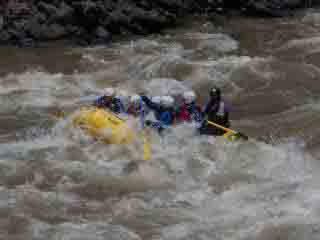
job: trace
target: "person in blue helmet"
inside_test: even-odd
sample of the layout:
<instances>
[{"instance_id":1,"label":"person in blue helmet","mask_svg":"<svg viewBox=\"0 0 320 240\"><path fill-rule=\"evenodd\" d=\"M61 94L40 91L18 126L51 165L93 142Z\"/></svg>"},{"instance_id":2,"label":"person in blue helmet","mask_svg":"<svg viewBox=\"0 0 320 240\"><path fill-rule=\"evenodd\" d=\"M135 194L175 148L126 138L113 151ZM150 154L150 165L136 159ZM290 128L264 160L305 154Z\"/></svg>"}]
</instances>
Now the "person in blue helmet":
<instances>
[{"instance_id":1,"label":"person in blue helmet","mask_svg":"<svg viewBox=\"0 0 320 240\"><path fill-rule=\"evenodd\" d=\"M122 102L120 97L115 96L115 90L112 88L106 88L104 91L104 95L100 97L94 101L93 105L99 108L106 108L117 114L121 113L125 111L125 109Z\"/></svg>"},{"instance_id":2,"label":"person in blue helmet","mask_svg":"<svg viewBox=\"0 0 320 240\"><path fill-rule=\"evenodd\" d=\"M229 108L221 98L221 90L217 87L212 87L209 92L210 97L208 102L203 111L204 120L200 129L200 133L202 134L209 135L222 135L226 132L225 131L209 124L208 121L221 125L221 126L229 128L230 127L229 116Z\"/></svg>"},{"instance_id":3,"label":"person in blue helmet","mask_svg":"<svg viewBox=\"0 0 320 240\"><path fill-rule=\"evenodd\" d=\"M161 133L171 125L175 123L175 122L174 99L170 96L162 96L160 100L160 104L157 103L145 96L142 96L142 99L150 109L154 111L157 120L156 121L146 120L145 123L146 125L158 130L159 133Z\"/></svg>"}]
</instances>

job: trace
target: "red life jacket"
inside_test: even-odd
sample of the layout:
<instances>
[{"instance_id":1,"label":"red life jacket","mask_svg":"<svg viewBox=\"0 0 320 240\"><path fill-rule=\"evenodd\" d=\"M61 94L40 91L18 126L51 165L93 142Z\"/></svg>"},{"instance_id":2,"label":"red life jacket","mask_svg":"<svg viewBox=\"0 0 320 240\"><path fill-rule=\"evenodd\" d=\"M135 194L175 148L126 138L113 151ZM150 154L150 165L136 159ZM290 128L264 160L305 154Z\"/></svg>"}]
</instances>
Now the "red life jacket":
<instances>
[{"instance_id":1,"label":"red life jacket","mask_svg":"<svg viewBox=\"0 0 320 240\"><path fill-rule=\"evenodd\" d=\"M189 112L186 104L183 104L180 108L178 112L177 113L177 117L176 115L177 121L181 122L179 121L191 121L191 113Z\"/></svg>"}]
</instances>

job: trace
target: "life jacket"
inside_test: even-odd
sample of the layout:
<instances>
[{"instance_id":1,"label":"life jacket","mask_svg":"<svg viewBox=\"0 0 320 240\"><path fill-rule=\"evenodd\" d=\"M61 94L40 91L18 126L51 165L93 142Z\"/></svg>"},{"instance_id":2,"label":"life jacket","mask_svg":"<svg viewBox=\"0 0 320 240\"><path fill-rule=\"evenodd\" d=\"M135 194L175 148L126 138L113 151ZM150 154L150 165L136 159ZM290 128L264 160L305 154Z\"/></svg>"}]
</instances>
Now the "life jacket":
<instances>
[{"instance_id":1,"label":"life jacket","mask_svg":"<svg viewBox=\"0 0 320 240\"><path fill-rule=\"evenodd\" d=\"M174 109L170 108L159 108L162 109L158 112L159 116L159 120L161 123L162 124L167 126L171 125L175 123L175 114Z\"/></svg>"},{"instance_id":2,"label":"life jacket","mask_svg":"<svg viewBox=\"0 0 320 240\"><path fill-rule=\"evenodd\" d=\"M218 104L212 105L208 112L208 120L209 120L222 125L224 126L228 126L229 124L229 111L226 105L223 101L220 101Z\"/></svg>"},{"instance_id":3,"label":"life jacket","mask_svg":"<svg viewBox=\"0 0 320 240\"><path fill-rule=\"evenodd\" d=\"M177 121L181 122L186 121L191 121L191 115L187 108L186 104L185 104L181 106L177 113Z\"/></svg>"},{"instance_id":4,"label":"life jacket","mask_svg":"<svg viewBox=\"0 0 320 240\"><path fill-rule=\"evenodd\" d=\"M180 122L187 121L192 121L201 122L202 120L201 108L195 104L193 103L189 104L183 104L180 108L177 113L177 121L182 121Z\"/></svg>"}]
</instances>

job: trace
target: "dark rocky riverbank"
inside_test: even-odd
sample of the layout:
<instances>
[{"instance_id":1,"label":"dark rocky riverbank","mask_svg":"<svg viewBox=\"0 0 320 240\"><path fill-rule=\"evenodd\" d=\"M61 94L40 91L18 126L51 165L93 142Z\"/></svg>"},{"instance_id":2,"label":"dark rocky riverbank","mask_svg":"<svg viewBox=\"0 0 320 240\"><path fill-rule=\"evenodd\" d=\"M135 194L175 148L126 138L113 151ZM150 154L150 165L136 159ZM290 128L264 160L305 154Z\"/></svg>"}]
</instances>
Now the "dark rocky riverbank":
<instances>
[{"instance_id":1,"label":"dark rocky riverbank","mask_svg":"<svg viewBox=\"0 0 320 240\"><path fill-rule=\"evenodd\" d=\"M157 32L166 27L174 26L181 17L193 14L212 14L216 12L223 14L227 13L231 9L247 14L278 16L284 15L296 7L302 7L308 4L315 4L315 1L299 0L241 0L237 1L231 0L117 0L25 0L5 0L0 6L0 44L12 44L20 46L28 46L33 45L37 42L62 39L68 39L75 43L84 45L91 44L106 44L110 42L112 35L129 34L145 34Z\"/></svg>"}]
</instances>

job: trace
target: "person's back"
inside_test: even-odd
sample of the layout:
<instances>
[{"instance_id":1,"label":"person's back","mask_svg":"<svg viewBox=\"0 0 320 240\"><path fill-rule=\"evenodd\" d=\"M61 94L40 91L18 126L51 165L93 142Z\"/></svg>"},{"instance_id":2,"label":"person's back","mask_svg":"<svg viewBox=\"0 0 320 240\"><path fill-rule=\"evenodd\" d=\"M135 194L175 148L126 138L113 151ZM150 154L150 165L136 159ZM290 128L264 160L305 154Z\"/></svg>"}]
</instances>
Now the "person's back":
<instances>
[{"instance_id":1,"label":"person's back","mask_svg":"<svg viewBox=\"0 0 320 240\"><path fill-rule=\"evenodd\" d=\"M173 98L169 96L165 96L161 97L161 99L160 104L156 104L151 101L148 97L144 96L142 96L143 101L145 102L147 106L155 112L156 117L158 121L153 121L147 120L146 123L147 126L150 126L156 129L160 132L161 132L169 126L173 124L175 120L175 112L173 106L174 102Z\"/></svg>"}]
</instances>

